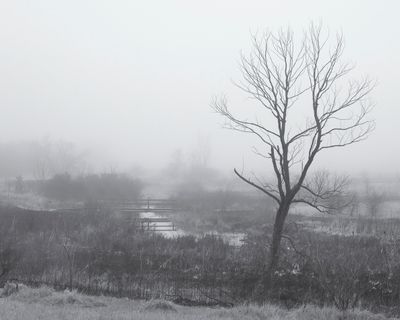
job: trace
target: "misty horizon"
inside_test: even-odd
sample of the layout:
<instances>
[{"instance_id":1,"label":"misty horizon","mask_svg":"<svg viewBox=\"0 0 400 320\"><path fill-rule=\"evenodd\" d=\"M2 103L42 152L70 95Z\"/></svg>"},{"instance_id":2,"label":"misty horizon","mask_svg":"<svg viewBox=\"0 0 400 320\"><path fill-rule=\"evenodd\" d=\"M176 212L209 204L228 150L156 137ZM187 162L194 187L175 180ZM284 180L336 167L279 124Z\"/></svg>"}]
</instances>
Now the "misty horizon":
<instances>
[{"instance_id":1,"label":"misty horizon","mask_svg":"<svg viewBox=\"0 0 400 320\"><path fill-rule=\"evenodd\" d=\"M123 170L136 166L157 170L167 165L176 150L180 150L189 159L201 141L207 141L209 148L209 165L225 172L232 172L234 167L263 172L265 165L251 150L254 139L222 129L223 120L211 110L210 103L214 97L225 93L236 107L249 104L248 97L232 83L240 80L239 60L241 52L247 53L251 46L251 35L289 25L299 35L311 19L322 21L331 32L341 31L345 38L345 59L356 64L356 74L368 75L379 83L371 95L375 105L372 115L376 123L376 129L367 140L347 149L326 151L316 163L317 168L347 173L397 173L400 154L396 148L397 138L400 133L397 124L396 73L392 72L400 63L400 45L395 41L397 2L389 1L383 6L373 2L350 2L338 1L328 5L313 0L300 5L292 1L277 3L258 1L242 4L224 1L214 5L207 1L192 7L176 0L167 4L155 1L143 3L121 2L117 5L94 1L65 3L12 1L1 3L0 12L3 27L0 31L0 39L3 49L0 55L0 100L2 111L2 143L25 141L61 140L69 142L88 157L88 161L97 171L111 166ZM356 21L350 18L362 3L362 9ZM385 19L376 20L377 14L384 14Z\"/></svg>"}]
</instances>

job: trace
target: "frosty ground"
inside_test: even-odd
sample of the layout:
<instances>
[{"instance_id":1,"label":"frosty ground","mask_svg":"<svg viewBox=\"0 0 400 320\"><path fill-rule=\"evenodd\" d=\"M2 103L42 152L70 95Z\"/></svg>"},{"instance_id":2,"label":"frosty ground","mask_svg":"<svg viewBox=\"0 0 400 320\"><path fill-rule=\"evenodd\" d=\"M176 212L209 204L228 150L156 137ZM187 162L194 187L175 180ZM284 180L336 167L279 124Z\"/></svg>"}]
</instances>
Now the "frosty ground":
<instances>
[{"instance_id":1,"label":"frosty ground","mask_svg":"<svg viewBox=\"0 0 400 320\"><path fill-rule=\"evenodd\" d=\"M377 320L394 319L360 310L355 310L343 313L333 308L320 308L308 305L288 311L273 305L256 306L252 305L247 306L243 305L228 309L222 308L188 307L179 306L166 301L155 300L149 301L134 300L105 297L92 297L69 291L59 292L47 287L33 288L22 286L19 291L7 297L0 298L0 320L7 320L97 320L134 320L185 319L208 320L219 319L250 320L254 319L283 320L337 320L341 319L352 320Z\"/></svg>"}]
</instances>

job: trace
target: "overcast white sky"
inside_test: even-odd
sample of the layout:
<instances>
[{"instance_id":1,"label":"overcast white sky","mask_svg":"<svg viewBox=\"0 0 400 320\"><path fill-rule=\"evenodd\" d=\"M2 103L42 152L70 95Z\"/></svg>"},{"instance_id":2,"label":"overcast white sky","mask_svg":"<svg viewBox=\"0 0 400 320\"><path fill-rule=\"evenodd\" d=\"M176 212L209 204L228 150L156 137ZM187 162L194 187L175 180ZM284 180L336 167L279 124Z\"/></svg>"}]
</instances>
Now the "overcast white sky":
<instances>
[{"instance_id":1,"label":"overcast white sky","mask_svg":"<svg viewBox=\"0 0 400 320\"><path fill-rule=\"evenodd\" d=\"M398 171L400 160L398 139L400 135L399 80L400 63L399 18L400 5L398 1L342 0L329 1L205 0L201 1L135 0L67 0L0 0L0 140L40 139L46 136L71 141L106 155L101 161L124 165L134 163L152 167L160 166L168 161L173 149L192 150L199 139L209 138L212 151L211 163L219 167L241 166L243 158L250 168L254 162L250 148L252 139L220 128L222 119L212 113L209 104L214 95L223 93L240 103L246 103L245 98L230 81L239 79L238 62L241 50L246 51L250 48L250 33L289 25L300 32L312 20L321 21L332 30L342 30L346 39L346 57L357 64L358 72L378 79L379 85L372 95L377 105L373 113L377 126L369 140L346 150L332 151L320 159L319 165L341 171Z\"/></svg>"}]
</instances>

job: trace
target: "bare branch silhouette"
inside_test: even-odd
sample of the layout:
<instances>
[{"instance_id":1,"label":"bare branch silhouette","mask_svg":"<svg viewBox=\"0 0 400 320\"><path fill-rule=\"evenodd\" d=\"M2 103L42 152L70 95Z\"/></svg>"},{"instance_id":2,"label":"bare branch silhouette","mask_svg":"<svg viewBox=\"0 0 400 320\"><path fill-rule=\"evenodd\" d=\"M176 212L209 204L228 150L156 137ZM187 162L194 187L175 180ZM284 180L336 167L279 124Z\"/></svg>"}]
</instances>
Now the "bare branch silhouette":
<instances>
[{"instance_id":1,"label":"bare branch silhouette","mask_svg":"<svg viewBox=\"0 0 400 320\"><path fill-rule=\"evenodd\" d=\"M257 117L253 120L236 116L231 110L225 97L213 101L212 108L226 119L225 127L256 136L263 147L254 149L255 153L270 162L276 181L268 184L262 183L256 178L251 179L242 172L234 171L239 178L274 199L278 206L275 219L269 264L269 276L277 266L279 256L279 249L283 227L291 205L296 202L306 204L322 212L328 212L332 209L326 200L339 194L346 184L346 179L335 178L332 182L327 174L318 174L311 179L306 180L318 154L324 150L347 146L365 140L374 128L374 123L369 117L372 106L368 98L375 85L368 77L357 81L347 79L354 67L342 62L344 47L343 35L337 34L332 43L328 36L324 36L322 24L311 24L300 41L296 41L293 32L289 29L275 33L267 32L260 37L252 36L252 51L250 55L241 57L241 68L243 80L236 85L258 103L260 114L271 120L273 124L266 124Z\"/></svg>"}]
</instances>

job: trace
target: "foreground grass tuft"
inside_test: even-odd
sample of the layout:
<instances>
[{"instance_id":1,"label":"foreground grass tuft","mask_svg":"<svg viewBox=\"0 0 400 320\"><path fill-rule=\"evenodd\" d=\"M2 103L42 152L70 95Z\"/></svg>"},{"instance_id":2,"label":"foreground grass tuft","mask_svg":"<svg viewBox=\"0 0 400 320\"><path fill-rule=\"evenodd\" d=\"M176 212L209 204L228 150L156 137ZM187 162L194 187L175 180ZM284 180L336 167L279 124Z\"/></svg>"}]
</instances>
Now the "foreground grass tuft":
<instances>
[{"instance_id":1,"label":"foreground grass tuft","mask_svg":"<svg viewBox=\"0 0 400 320\"><path fill-rule=\"evenodd\" d=\"M147 311L149 312L153 311L170 312L177 312L177 310L175 306L170 302L162 300L152 300L147 304L143 310L143 311Z\"/></svg>"},{"instance_id":2,"label":"foreground grass tuft","mask_svg":"<svg viewBox=\"0 0 400 320\"><path fill-rule=\"evenodd\" d=\"M57 292L50 288L46 287L35 289L22 286L20 291L0 300L0 320L117 320L228 320L360 320L387 320L388 318L365 311L357 310L344 313L334 308L320 308L309 305L293 310L285 310L273 305L256 306L252 305L243 305L228 309L222 308L218 309L194 307L186 307L175 305L167 301L155 300L149 302L105 297L92 297L80 294L74 291Z\"/></svg>"}]
</instances>

